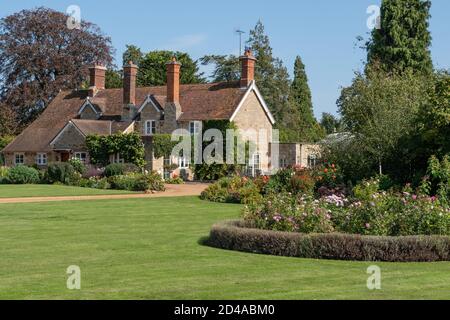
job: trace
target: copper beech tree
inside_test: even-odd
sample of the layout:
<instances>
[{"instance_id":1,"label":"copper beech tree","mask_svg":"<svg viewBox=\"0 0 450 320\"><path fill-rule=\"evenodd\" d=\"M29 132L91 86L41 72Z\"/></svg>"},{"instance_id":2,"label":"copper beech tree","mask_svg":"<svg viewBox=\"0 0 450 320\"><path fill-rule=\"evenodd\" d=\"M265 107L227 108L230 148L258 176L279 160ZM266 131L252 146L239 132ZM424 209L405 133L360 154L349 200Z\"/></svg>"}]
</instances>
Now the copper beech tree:
<instances>
[{"instance_id":1,"label":"copper beech tree","mask_svg":"<svg viewBox=\"0 0 450 320\"><path fill-rule=\"evenodd\" d=\"M0 103L10 109L8 114L13 112L15 119L16 127L7 129L17 132L36 118L61 89L74 89L80 87L87 75L87 65L95 63L111 66L113 60L112 55L114 50L111 45L111 39L101 33L100 29L94 24L82 20L77 28L69 28L67 22L69 17L65 14L43 7L30 10L24 10L0 19ZM0 132L0 136L5 133ZM8 113L4 110L3 114Z\"/></svg>"}]
</instances>

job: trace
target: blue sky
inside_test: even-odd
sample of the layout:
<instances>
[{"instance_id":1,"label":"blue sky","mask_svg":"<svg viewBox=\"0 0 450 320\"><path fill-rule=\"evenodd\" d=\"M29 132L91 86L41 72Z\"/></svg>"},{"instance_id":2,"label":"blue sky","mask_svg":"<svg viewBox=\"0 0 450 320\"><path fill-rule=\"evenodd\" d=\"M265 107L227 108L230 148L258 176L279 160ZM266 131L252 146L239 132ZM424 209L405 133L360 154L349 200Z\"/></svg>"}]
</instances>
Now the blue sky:
<instances>
[{"instance_id":1,"label":"blue sky","mask_svg":"<svg viewBox=\"0 0 450 320\"><path fill-rule=\"evenodd\" d=\"M30 1L3 0L0 4L0 18L22 9L44 6L65 12L69 5L79 5L82 19L96 23L104 33L111 36L116 52L116 64L121 65L121 56L126 44L134 44L146 51L157 49L167 49L187 51L195 59L207 54L229 54L238 52L239 44L238 38L234 32L238 28L247 31L253 27L259 18L263 21L276 56L281 58L291 73L295 55L301 55L306 66L313 97L315 114L319 117L322 112L337 113L336 103L341 87L350 84L355 70L361 69L366 55L356 44L356 37L360 35L367 38L368 30L366 23L369 16L366 12L369 5L380 5L381 0L334 0L260 1L248 0L208 1L200 0L140 1L136 0L120 1L89 1L85 0L57 1L34 0ZM450 68L450 0L433 0L431 30L433 38L432 53L435 66L441 68Z\"/></svg>"}]
</instances>

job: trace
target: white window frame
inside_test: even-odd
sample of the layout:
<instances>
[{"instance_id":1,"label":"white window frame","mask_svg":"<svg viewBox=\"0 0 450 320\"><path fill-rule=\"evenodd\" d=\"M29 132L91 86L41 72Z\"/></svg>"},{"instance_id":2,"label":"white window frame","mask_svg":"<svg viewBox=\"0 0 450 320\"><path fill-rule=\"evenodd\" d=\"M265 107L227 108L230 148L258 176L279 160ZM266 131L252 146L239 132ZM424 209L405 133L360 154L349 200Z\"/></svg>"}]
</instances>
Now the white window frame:
<instances>
[{"instance_id":1,"label":"white window frame","mask_svg":"<svg viewBox=\"0 0 450 320\"><path fill-rule=\"evenodd\" d=\"M39 165L44 166L42 165L47 165L48 162L48 158L47 153L37 153L36 156L36 164Z\"/></svg>"},{"instance_id":2,"label":"white window frame","mask_svg":"<svg viewBox=\"0 0 450 320\"><path fill-rule=\"evenodd\" d=\"M181 169L185 169L189 168L190 162L188 158L184 156L180 157L178 157L178 167Z\"/></svg>"},{"instance_id":3,"label":"white window frame","mask_svg":"<svg viewBox=\"0 0 450 320\"><path fill-rule=\"evenodd\" d=\"M19 165L24 165L25 163L25 154L23 153L15 153L14 156L14 163L16 166ZM21 161L17 162L19 156L19 159L21 156Z\"/></svg>"},{"instance_id":4,"label":"white window frame","mask_svg":"<svg viewBox=\"0 0 450 320\"><path fill-rule=\"evenodd\" d=\"M309 168L313 168L317 166L318 158L319 157L315 154L312 154L308 155L307 159L307 163Z\"/></svg>"},{"instance_id":5,"label":"white window frame","mask_svg":"<svg viewBox=\"0 0 450 320\"><path fill-rule=\"evenodd\" d=\"M201 133L202 123L201 121L193 121L189 122L189 133L192 135L199 134Z\"/></svg>"},{"instance_id":6,"label":"white window frame","mask_svg":"<svg viewBox=\"0 0 450 320\"><path fill-rule=\"evenodd\" d=\"M146 120L145 123L144 127L145 135L150 136L156 134L157 128L157 121L155 120Z\"/></svg>"},{"instance_id":7,"label":"white window frame","mask_svg":"<svg viewBox=\"0 0 450 320\"><path fill-rule=\"evenodd\" d=\"M112 156L111 163L123 163L121 164L125 163L124 157L123 159L120 154L121 153L116 153L118 154L113 154Z\"/></svg>"},{"instance_id":8,"label":"white window frame","mask_svg":"<svg viewBox=\"0 0 450 320\"><path fill-rule=\"evenodd\" d=\"M256 174L257 170L261 171L261 157L259 153L254 153L252 157L252 175L255 176L256 176ZM257 161L255 160L258 159Z\"/></svg>"},{"instance_id":9,"label":"white window frame","mask_svg":"<svg viewBox=\"0 0 450 320\"><path fill-rule=\"evenodd\" d=\"M79 160L83 163L86 163L87 162L87 158L88 156L87 152L75 152L73 156L73 158ZM83 156L84 154L84 158Z\"/></svg>"},{"instance_id":10,"label":"white window frame","mask_svg":"<svg viewBox=\"0 0 450 320\"><path fill-rule=\"evenodd\" d=\"M281 158L279 159L280 161L280 168L286 168L287 166L287 159L285 158Z\"/></svg>"}]
</instances>

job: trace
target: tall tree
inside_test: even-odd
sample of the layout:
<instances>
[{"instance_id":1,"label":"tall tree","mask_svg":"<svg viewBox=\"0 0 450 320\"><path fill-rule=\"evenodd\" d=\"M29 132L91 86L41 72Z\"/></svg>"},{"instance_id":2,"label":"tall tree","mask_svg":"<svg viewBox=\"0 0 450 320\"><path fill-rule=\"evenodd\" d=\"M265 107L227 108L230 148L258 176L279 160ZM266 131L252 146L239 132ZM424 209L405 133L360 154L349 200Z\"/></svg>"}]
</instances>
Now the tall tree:
<instances>
[{"instance_id":1,"label":"tall tree","mask_svg":"<svg viewBox=\"0 0 450 320\"><path fill-rule=\"evenodd\" d=\"M309 86L304 64L299 56L297 55L294 66L294 77L290 87L289 100L288 108L289 112L285 112L283 121L290 130L289 139L294 142L297 141L316 141L324 136L324 132L318 123L314 116L311 92Z\"/></svg>"},{"instance_id":2,"label":"tall tree","mask_svg":"<svg viewBox=\"0 0 450 320\"><path fill-rule=\"evenodd\" d=\"M0 98L2 102L11 108L17 116L19 127L24 127L36 118L40 113L58 93L62 89L73 89L79 87L88 75L87 65L97 63L108 65L112 64L112 55L113 51L110 38L103 35L97 26L86 21L82 21L79 28L72 29L67 27L68 15L46 8L41 7L33 10L24 10L1 19L0 24Z\"/></svg>"},{"instance_id":3,"label":"tall tree","mask_svg":"<svg viewBox=\"0 0 450 320\"><path fill-rule=\"evenodd\" d=\"M428 29L429 24L431 1L427 0L383 0L381 7L381 28L372 30L372 39L367 43L368 55L368 63L371 67L378 65L385 71L389 71L396 70L401 72L409 69L419 73L431 73L433 69L433 65L429 48L430 47L432 38Z\"/></svg>"},{"instance_id":4,"label":"tall tree","mask_svg":"<svg viewBox=\"0 0 450 320\"><path fill-rule=\"evenodd\" d=\"M349 128L355 139L366 152L371 155L371 159L378 163L379 173L383 172L384 163L389 156L398 151L399 143L404 137L410 135L419 129L417 118L421 105L427 101L426 91L427 87L426 81L418 77L407 75L388 74L381 72L373 72L370 77L358 73L351 86L343 89L340 97L337 103L345 125Z\"/></svg>"},{"instance_id":5,"label":"tall tree","mask_svg":"<svg viewBox=\"0 0 450 320\"><path fill-rule=\"evenodd\" d=\"M327 134L331 134L339 132L342 130L342 124L340 119L333 115L329 113L328 113L323 112L322 115L321 121L320 123L322 127L323 127Z\"/></svg>"},{"instance_id":6,"label":"tall tree","mask_svg":"<svg viewBox=\"0 0 450 320\"><path fill-rule=\"evenodd\" d=\"M240 67L239 58L234 55L206 55L200 59L202 65L207 65L214 64L214 70L212 73L212 82L220 82L227 81L225 82L240 80Z\"/></svg>"},{"instance_id":7,"label":"tall tree","mask_svg":"<svg viewBox=\"0 0 450 320\"><path fill-rule=\"evenodd\" d=\"M123 55L123 62L125 64L131 61L139 66L137 77L137 82L138 86L153 86L164 85L166 82L166 63L171 60L172 57L176 57L177 59L182 65L180 77L180 81L182 84L203 83L205 80L202 73L199 70L198 62L193 60L188 53L175 51L159 50L143 53L140 48L133 45L127 45L127 48Z\"/></svg>"},{"instance_id":8,"label":"tall tree","mask_svg":"<svg viewBox=\"0 0 450 320\"><path fill-rule=\"evenodd\" d=\"M123 75L122 71L117 70L113 69L109 69L106 71L105 78L105 88L107 89L118 88L122 88L123 86Z\"/></svg>"},{"instance_id":9,"label":"tall tree","mask_svg":"<svg viewBox=\"0 0 450 320\"><path fill-rule=\"evenodd\" d=\"M128 64L131 60L134 64L138 65L140 64L143 57L143 53L142 53L141 49L134 45L126 45L126 49L124 53L123 54L123 65L124 65Z\"/></svg>"},{"instance_id":10,"label":"tall tree","mask_svg":"<svg viewBox=\"0 0 450 320\"><path fill-rule=\"evenodd\" d=\"M270 45L269 37L265 33L264 27L262 22L258 21L254 29L250 31L250 36L247 44L252 50L258 61L256 65L255 75L255 79L262 94L270 110L273 114L280 128L285 127L282 125L283 117L283 113L287 111L288 99L290 86L289 75L281 60L273 56L273 51Z\"/></svg>"}]
</instances>

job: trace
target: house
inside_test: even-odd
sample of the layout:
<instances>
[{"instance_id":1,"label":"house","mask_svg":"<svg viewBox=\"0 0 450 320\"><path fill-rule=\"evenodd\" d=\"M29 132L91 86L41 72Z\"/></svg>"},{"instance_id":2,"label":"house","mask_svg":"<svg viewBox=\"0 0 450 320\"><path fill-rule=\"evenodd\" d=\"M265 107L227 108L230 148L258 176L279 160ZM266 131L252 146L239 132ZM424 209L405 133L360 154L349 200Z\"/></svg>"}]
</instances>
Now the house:
<instances>
[{"instance_id":1,"label":"house","mask_svg":"<svg viewBox=\"0 0 450 320\"><path fill-rule=\"evenodd\" d=\"M240 59L242 69L240 81L231 82L181 85L179 80L182 65L174 59L167 64L167 86L145 87L136 87L136 78L138 67L131 62L123 67L124 78L122 89L105 89L105 68L97 65L90 67L90 86L88 90L65 91L60 92L39 117L2 151L7 166L22 165L36 165L43 168L52 162L65 162L75 157L88 165L90 161L89 154L85 144L85 137L92 134L109 135L120 132L140 132L145 146L148 168L159 172L166 177L172 174L184 174L188 178L193 178L189 166L189 159L182 158L154 159L151 146L152 135L163 133L171 133L176 129L185 129L192 134L199 131L203 122L209 120L222 120L231 121L241 130L253 130L266 133L265 137L252 137L256 150L250 158L251 173L268 173L280 164L271 163L271 151L273 127L275 122L254 80L254 73L256 60L249 49ZM111 162L122 162L121 155L111 155ZM168 166L177 168L168 172Z\"/></svg>"}]
</instances>

